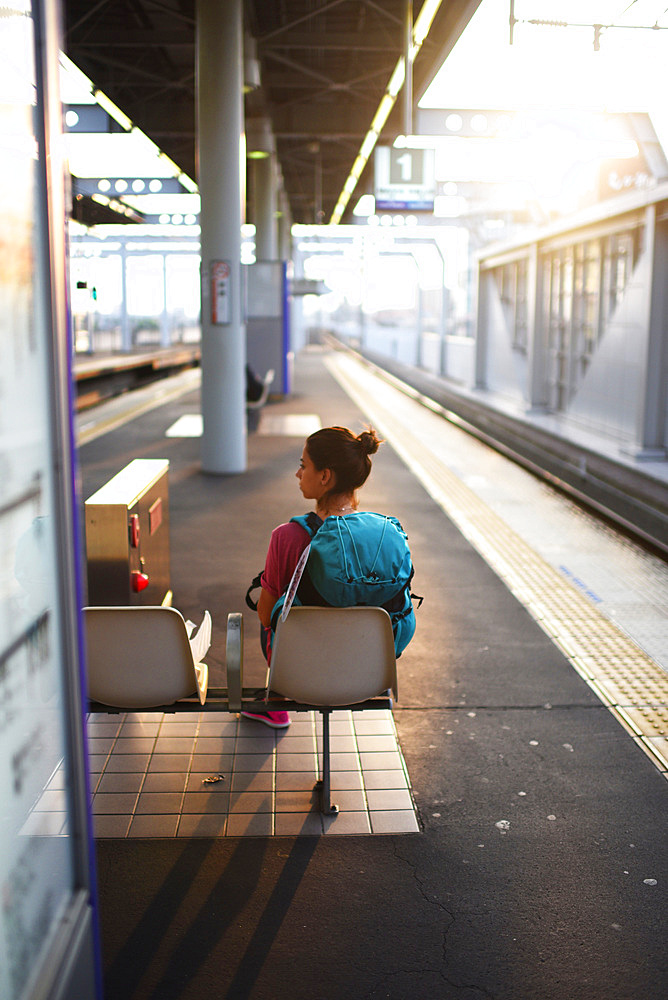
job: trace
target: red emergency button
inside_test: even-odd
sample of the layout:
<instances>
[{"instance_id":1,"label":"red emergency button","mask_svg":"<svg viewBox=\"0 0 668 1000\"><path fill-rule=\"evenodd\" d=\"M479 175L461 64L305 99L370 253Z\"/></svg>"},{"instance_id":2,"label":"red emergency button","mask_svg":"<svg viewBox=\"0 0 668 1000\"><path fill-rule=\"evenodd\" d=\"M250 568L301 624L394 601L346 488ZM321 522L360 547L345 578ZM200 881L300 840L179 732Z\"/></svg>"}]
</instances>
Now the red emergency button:
<instances>
[{"instance_id":1,"label":"red emergency button","mask_svg":"<svg viewBox=\"0 0 668 1000\"><path fill-rule=\"evenodd\" d=\"M134 592L138 593L146 589L149 584L149 578L147 574L139 571L133 571L131 575L132 587Z\"/></svg>"}]
</instances>

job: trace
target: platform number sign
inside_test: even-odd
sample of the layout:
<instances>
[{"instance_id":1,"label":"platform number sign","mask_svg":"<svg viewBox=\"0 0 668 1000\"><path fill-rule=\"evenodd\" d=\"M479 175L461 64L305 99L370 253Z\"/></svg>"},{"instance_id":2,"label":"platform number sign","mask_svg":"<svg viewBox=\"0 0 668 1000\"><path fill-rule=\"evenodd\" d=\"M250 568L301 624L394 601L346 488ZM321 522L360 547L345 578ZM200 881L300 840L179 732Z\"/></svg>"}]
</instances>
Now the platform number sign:
<instances>
[{"instance_id":1,"label":"platform number sign","mask_svg":"<svg viewBox=\"0 0 668 1000\"><path fill-rule=\"evenodd\" d=\"M433 150L398 148L383 146L376 148L374 165L375 171L375 187L376 209L380 211L433 211L435 190Z\"/></svg>"},{"instance_id":2,"label":"platform number sign","mask_svg":"<svg viewBox=\"0 0 668 1000\"><path fill-rule=\"evenodd\" d=\"M424 150L410 150L406 149L400 150L390 149L390 185L402 185L419 184L423 176L423 170Z\"/></svg>"}]
</instances>

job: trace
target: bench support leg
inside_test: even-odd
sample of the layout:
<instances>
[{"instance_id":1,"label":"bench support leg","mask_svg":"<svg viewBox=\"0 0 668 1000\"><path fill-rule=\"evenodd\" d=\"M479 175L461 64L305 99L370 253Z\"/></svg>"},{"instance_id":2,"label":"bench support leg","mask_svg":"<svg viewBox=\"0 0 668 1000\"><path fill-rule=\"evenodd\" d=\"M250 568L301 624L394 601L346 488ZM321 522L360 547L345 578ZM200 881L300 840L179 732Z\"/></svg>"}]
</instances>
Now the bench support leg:
<instances>
[{"instance_id":1,"label":"bench support leg","mask_svg":"<svg viewBox=\"0 0 668 1000\"><path fill-rule=\"evenodd\" d=\"M318 783L320 794L320 804L322 813L328 815L336 815L339 810L337 805L331 803L330 747L329 742L330 729L329 725L331 709L323 709L321 712L323 723L323 755L322 778Z\"/></svg>"}]
</instances>

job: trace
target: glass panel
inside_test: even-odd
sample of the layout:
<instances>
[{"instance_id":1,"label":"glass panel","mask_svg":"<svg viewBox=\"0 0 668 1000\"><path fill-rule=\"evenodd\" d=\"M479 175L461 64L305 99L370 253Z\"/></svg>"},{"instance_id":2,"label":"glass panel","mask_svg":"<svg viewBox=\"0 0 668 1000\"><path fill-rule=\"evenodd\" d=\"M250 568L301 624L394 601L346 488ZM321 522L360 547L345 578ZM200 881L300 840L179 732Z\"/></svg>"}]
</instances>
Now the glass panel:
<instances>
[{"instance_id":1,"label":"glass panel","mask_svg":"<svg viewBox=\"0 0 668 1000\"><path fill-rule=\"evenodd\" d=\"M0 354L3 363L0 372L0 800L2 807L0 839L0 997L10 1000L26 995L30 976L37 973L74 888L71 840L68 827L67 776L64 770L66 732L63 649L56 585L59 576L54 509L56 459L50 445L50 322L41 305L40 271L48 257L40 243L42 218L38 153L33 31L29 0L16 0L0 13Z\"/></svg>"}]
</instances>

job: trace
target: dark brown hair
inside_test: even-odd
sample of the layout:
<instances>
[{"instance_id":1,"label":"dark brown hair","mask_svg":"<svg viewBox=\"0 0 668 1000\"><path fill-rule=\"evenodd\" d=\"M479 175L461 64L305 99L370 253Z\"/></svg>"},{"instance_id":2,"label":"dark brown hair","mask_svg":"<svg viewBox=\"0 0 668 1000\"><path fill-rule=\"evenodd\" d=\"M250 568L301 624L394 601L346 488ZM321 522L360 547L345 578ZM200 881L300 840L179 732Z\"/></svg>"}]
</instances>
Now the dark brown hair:
<instances>
[{"instance_id":1,"label":"dark brown hair","mask_svg":"<svg viewBox=\"0 0 668 1000\"><path fill-rule=\"evenodd\" d=\"M374 429L370 428L355 436L348 428L334 426L320 429L309 436L306 441L306 450L317 470L331 469L335 477L335 484L327 493L332 494L352 492L364 484L371 470L371 462L370 455L375 454L382 441L378 438Z\"/></svg>"}]
</instances>

